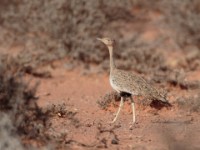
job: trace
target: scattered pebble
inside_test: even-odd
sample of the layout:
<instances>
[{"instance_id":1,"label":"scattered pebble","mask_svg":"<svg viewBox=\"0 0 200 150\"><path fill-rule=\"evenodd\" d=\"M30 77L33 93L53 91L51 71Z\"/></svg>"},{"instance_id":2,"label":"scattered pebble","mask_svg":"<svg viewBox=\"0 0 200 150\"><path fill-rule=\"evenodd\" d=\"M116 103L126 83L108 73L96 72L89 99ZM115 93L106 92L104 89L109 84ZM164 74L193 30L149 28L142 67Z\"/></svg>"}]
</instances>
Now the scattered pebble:
<instances>
[{"instance_id":1,"label":"scattered pebble","mask_svg":"<svg viewBox=\"0 0 200 150\"><path fill-rule=\"evenodd\" d=\"M119 144L119 140L118 140L115 138L113 138L111 142L113 144Z\"/></svg>"}]
</instances>

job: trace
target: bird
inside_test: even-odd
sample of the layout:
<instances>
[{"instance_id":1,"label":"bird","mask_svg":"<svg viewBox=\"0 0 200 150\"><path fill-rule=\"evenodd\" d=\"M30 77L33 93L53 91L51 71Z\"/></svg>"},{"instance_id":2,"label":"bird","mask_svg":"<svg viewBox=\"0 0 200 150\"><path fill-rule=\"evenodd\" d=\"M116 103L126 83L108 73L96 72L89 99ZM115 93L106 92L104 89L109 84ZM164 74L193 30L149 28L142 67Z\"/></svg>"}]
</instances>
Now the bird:
<instances>
[{"instance_id":1,"label":"bird","mask_svg":"<svg viewBox=\"0 0 200 150\"><path fill-rule=\"evenodd\" d=\"M113 39L106 37L102 38L98 38L96 39L104 43L107 47L109 52L110 60L110 72L109 79L111 87L120 94L121 99L120 102L119 107L114 118L111 123L114 123L117 119L121 109L123 107L124 101L126 97L129 97L131 101L132 113L133 125L136 121L135 108L135 103L132 96L142 96L146 98L160 101L164 103L168 103L168 100L166 99L166 95L163 94L159 92L156 88L152 86L144 79L138 75L132 73L124 70L119 69L116 67L114 59L113 54L115 43L115 41Z\"/></svg>"}]
</instances>

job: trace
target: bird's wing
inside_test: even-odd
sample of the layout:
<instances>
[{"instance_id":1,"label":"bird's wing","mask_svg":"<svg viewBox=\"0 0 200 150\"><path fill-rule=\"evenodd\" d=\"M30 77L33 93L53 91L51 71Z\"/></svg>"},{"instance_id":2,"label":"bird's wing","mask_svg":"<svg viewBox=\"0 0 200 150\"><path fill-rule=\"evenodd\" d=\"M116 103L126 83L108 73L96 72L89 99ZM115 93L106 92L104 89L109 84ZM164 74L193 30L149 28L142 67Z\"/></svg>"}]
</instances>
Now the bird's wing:
<instances>
[{"instance_id":1,"label":"bird's wing","mask_svg":"<svg viewBox=\"0 0 200 150\"><path fill-rule=\"evenodd\" d=\"M125 92L130 93L134 95L138 95L139 93L139 88L136 80L134 80L135 78L135 76L128 72L121 70L115 70L111 76L110 80L111 84L112 87L116 90L121 92Z\"/></svg>"},{"instance_id":2,"label":"bird's wing","mask_svg":"<svg viewBox=\"0 0 200 150\"><path fill-rule=\"evenodd\" d=\"M145 80L141 77L132 73L121 70L115 70L115 71L112 75L112 84L111 84L113 88L119 92L125 92L129 93L133 95L141 95L148 98L160 100L164 102L166 102L166 100L165 96L162 95L157 89L152 86Z\"/></svg>"}]
</instances>

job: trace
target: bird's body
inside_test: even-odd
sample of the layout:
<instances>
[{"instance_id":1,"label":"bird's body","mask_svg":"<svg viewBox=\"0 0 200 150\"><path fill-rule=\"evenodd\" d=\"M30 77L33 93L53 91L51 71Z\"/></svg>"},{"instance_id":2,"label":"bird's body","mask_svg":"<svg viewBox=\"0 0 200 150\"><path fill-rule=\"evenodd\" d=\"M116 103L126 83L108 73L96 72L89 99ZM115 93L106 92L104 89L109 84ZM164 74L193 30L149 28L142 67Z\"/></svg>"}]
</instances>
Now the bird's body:
<instances>
[{"instance_id":1,"label":"bird's body","mask_svg":"<svg viewBox=\"0 0 200 150\"><path fill-rule=\"evenodd\" d=\"M114 42L112 39L108 38L101 38L103 39L97 38L99 40L103 42L108 48L110 56L110 78L109 76L110 83L113 89L117 91L121 95L121 99L120 106L117 112L116 116L113 121L114 122L115 122L121 109L123 105L124 97L130 97L132 106L133 114L133 124L135 121L135 108L133 98L130 96L135 95L143 96L150 99L159 100L163 102L167 102L165 95L160 94L160 92L141 77L137 75L123 70L117 69L114 62L113 53Z\"/></svg>"},{"instance_id":2,"label":"bird's body","mask_svg":"<svg viewBox=\"0 0 200 150\"><path fill-rule=\"evenodd\" d=\"M132 94L131 95L140 96L147 97L145 98L160 100L164 102L168 102L167 101L164 96L158 90L152 86L145 80L141 77L132 73L123 70L115 69L111 72L110 73L110 83L113 89L117 91L119 93L124 92Z\"/></svg>"}]
</instances>

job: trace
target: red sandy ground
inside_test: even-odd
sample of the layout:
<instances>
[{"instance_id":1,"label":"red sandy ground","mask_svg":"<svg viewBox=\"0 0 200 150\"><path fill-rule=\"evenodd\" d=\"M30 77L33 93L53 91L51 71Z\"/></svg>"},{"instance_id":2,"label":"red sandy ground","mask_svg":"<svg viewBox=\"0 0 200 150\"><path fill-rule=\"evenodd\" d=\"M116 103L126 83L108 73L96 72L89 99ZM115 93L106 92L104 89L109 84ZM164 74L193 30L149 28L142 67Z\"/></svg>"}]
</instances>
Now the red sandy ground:
<instances>
[{"instance_id":1,"label":"red sandy ground","mask_svg":"<svg viewBox=\"0 0 200 150\"><path fill-rule=\"evenodd\" d=\"M113 149L146 149L150 150L184 149L200 149L200 127L199 129L200 121L199 114L185 111L187 110L182 110L175 105L171 109L164 108L160 110L156 110L155 108L141 106L137 103L139 99L135 98L136 104L137 122L133 128L130 128L130 124L132 120L132 114L129 102L127 102L123 108L117 121L114 125L109 122L114 118L113 114L117 111L118 107L110 106L107 110L103 110L98 106L97 101L99 99L107 93L112 91L111 87L110 87L107 73L103 74L81 75L82 69L78 68L70 71L64 68L63 62L54 62L54 70L50 66L46 67L52 74L52 78L47 79L37 78L33 79L41 82L37 92L39 98L38 102L39 106L44 107L54 104L61 104L66 103L66 107L78 113L74 116L80 121L80 125L76 127L72 124L68 118L62 118L58 116L52 119L52 128L48 130L50 131L54 137L60 133L67 133L66 141L71 139L77 142L88 146L84 147L79 144L73 143L68 146L73 149L95 149L99 148L106 149L104 148ZM176 97L186 97L191 95L198 92L194 91L190 91L182 90L177 87L172 87L168 97L169 101L173 102ZM200 72L193 72L195 78L200 79ZM119 141L117 144L112 144L112 140L117 137ZM98 126L109 131L100 133ZM187 79L190 80L190 73ZM114 134L111 133L113 130Z\"/></svg>"}]
</instances>

